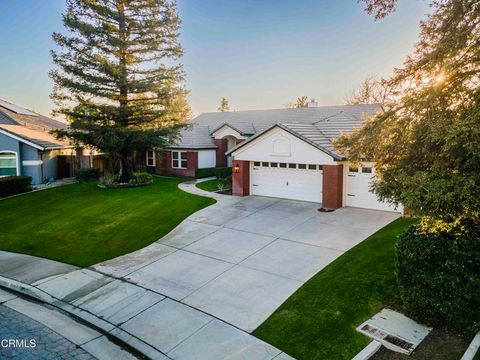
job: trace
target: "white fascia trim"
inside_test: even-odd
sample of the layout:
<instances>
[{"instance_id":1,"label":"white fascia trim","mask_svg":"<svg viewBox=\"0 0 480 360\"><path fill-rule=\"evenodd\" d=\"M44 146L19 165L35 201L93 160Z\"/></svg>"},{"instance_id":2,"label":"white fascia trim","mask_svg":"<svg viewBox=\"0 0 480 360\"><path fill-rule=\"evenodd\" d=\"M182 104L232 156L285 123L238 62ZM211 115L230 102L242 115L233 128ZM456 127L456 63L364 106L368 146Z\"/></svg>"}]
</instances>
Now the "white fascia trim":
<instances>
[{"instance_id":1,"label":"white fascia trim","mask_svg":"<svg viewBox=\"0 0 480 360\"><path fill-rule=\"evenodd\" d=\"M33 147L40 150L44 150L44 148L36 144L18 136L11 133L0 128L0 133L10 137L14 139L24 143Z\"/></svg>"},{"instance_id":2,"label":"white fascia trim","mask_svg":"<svg viewBox=\"0 0 480 360\"><path fill-rule=\"evenodd\" d=\"M22 162L22 166L39 166L43 164L43 161L41 160L23 160Z\"/></svg>"},{"instance_id":3,"label":"white fascia trim","mask_svg":"<svg viewBox=\"0 0 480 360\"><path fill-rule=\"evenodd\" d=\"M246 139L240 132L231 126L227 124L225 124L219 128L210 135L216 139L217 139L217 136L218 133L225 129L228 129L232 131L232 134L228 134L228 135L233 136L238 139ZM222 139L220 138L218 138L218 139Z\"/></svg>"}]
</instances>

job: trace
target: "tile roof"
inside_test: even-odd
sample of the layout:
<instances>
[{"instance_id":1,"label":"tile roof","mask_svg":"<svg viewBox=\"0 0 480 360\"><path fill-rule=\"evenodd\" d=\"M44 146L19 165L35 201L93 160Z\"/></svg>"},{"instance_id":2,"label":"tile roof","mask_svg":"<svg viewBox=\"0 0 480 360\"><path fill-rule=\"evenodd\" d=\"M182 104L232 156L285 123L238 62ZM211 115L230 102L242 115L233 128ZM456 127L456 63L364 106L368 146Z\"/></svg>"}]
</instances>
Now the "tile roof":
<instances>
[{"instance_id":1,"label":"tile roof","mask_svg":"<svg viewBox=\"0 0 480 360\"><path fill-rule=\"evenodd\" d=\"M68 142L59 140L49 133L50 130L57 129L67 129L68 125L62 122L26 110L2 100L0 103L0 129L8 133L16 136L26 141L34 144L38 147L42 149L63 148L72 146ZM11 109L17 109L24 110L20 113Z\"/></svg>"},{"instance_id":2,"label":"tile roof","mask_svg":"<svg viewBox=\"0 0 480 360\"><path fill-rule=\"evenodd\" d=\"M377 112L381 107L377 104L362 104L357 105L322 106L311 108L289 109L259 110L224 112L204 113L192 120L192 126L188 129L182 131L180 140L175 146L180 147L215 147L211 133L225 124L229 125L244 135L250 136L259 134L279 124L330 153L337 155L330 142L342 133L348 133L357 128L361 127L365 118Z\"/></svg>"}]
</instances>

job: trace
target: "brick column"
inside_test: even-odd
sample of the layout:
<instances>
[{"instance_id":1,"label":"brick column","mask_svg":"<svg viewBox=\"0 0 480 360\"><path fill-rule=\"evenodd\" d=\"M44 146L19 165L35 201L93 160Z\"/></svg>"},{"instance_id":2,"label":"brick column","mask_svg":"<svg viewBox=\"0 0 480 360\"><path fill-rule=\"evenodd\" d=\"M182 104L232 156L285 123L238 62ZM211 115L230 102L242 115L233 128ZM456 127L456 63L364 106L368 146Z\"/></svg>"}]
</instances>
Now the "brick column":
<instances>
[{"instance_id":1,"label":"brick column","mask_svg":"<svg viewBox=\"0 0 480 360\"><path fill-rule=\"evenodd\" d=\"M250 187L250 162L246 161L234 160L232 166L233 164L232 173L232 194L238 196L245 196L249 195ZM235 172L236 167L238 167L239 173Z\"/></svg>"},{"instance_id":2,"label":"brick column","mask_svg":"<svg viewBox=\"0 0 480 360\"><path fill-rule=\"evenodd\" d=\"M338 165L323 165L323 192L322 207L326 209L335 209L339 208L343 206L343 164Z\"/></svg>"},{"instance_id":3,"label":"brick column","mask_svg":"<svg viewBox=\"0 0 480 360\"><path fill-rule=\"evenodd\" d=\"M217 147L216 152L216 164L217 168L219 166L223 167L227 166L227 158L225 154L227 152L228 148L228 143L227 139L214 139L214 142Z\"/></svg>"}]
</instances>

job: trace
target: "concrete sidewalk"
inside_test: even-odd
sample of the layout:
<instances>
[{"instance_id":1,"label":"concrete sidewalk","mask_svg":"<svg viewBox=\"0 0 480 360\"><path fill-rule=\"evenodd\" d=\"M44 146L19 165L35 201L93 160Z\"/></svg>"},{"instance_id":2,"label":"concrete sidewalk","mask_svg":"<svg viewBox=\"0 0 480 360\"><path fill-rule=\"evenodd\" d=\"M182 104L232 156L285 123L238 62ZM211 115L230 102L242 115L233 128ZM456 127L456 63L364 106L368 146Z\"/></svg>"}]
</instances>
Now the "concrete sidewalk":
<instances>
[{"instance_id":1,"label":"concrete sidewalk","mask_svg":"<svg viewBox=\"0 0 480 360\"><path fill-rule=\"evenodd\" d=\"M105 275L89 269L82 269L46 259L0 251L0 286L28 295L69 313L83 320L100 331L106 333L152 359L196 359L200 360L229 359L289 359L286 354L241 330L210 315L156 292L134 284ZM35 320L48 322L48 316L40 316ZM25 302L16 305L26 307Z\"/></svg>"}]
</instances>

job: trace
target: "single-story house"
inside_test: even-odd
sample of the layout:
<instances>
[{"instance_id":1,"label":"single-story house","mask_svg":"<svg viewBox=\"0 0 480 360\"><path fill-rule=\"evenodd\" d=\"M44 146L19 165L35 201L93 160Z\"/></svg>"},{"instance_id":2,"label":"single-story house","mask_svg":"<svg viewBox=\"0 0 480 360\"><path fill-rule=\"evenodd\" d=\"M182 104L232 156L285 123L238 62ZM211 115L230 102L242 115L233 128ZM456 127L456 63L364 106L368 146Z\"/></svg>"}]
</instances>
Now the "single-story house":
<instances>
[{"instance_id":1,"label":"single-story house","mask_svg":"<svg viewBox=\"0 0 480 360\"><path fill-rule=\"evenodd\" d=\"M318 106L314 101L306 108L240 111L205 113L193 119L190 126L182 131L179 141L165 150L159 151L148 151L140 156L149 171L178 176L195 176L196 169L222 166L233 166L233 196L257 195L322 203L323 208L333 209L348 206L391 211L402 211L391 204L380 201L370 190L370 184L375 172L374 164L367 162L358 167L349 164L348 159L336 152L332 145L332 141L343 133L347 133L362 126L364 119L380 111L380 105L374 104L327 106Z\"/></svg>"},{"instance_id":2,"label":"single-story house","mask_svg":"<svg viewBox=\"0 0 480 360\"><path fill-rule=\"evenodd\" d=\"M55 179L73 176L76 168L90 166L90 159L89 154L83 154L84 150L75 149L69 142L59 140L49 133L53 129L66 129L68 125L64 123L41 115L6 101L0 99L0 176L23 175L30 176L33 184L38 184Z\"/></svg>"}]
</instances>

